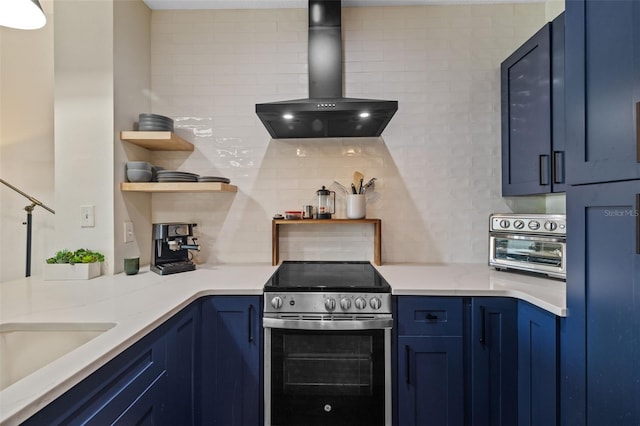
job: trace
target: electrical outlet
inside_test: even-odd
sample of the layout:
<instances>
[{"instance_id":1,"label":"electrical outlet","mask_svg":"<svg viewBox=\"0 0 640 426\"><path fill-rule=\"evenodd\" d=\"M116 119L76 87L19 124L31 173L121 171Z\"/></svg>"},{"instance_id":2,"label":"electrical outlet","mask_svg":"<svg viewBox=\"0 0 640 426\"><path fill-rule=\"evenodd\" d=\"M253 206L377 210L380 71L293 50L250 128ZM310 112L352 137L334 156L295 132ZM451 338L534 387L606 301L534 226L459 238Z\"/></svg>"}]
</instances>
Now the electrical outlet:
<instances>
[{"instance_id":1,"label":"electrical outlet","mask_svg":"<svg viewBox=\"0 0 640 426\"><path fill-rule=\"evenodd\" d=\"M95 206L91 205L80 206L81 212L81 227L95 227Z\"/></svg>"},{"instance_id":2,"label":"electrical outlet","mask_svg":"<svg viewBox=\"0 0 640 426\"><path fill-rule=\"evenodd\" d=\"M124 224L124 241L125 243L129 243L134 241L134 230L133 223L129 221L125 221Z\"/></svg>"}]
</instances>

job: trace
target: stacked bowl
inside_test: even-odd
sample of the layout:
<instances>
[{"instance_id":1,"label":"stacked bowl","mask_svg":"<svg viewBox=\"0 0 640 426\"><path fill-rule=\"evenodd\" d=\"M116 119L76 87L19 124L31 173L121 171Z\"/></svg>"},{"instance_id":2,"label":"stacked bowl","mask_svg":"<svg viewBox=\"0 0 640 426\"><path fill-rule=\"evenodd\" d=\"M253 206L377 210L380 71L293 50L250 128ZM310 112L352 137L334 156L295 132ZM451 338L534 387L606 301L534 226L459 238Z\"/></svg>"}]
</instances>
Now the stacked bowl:
<instances>
[{"instance_id":1,"label":"stacked bowl","mask_svg":"<svg viewBox=\"0 0 640 426\"><path fill-rule=\"evenodd\" d=\"M138 131L173 131L174 127L174 122L171 118L158 114L144 113L139 114Z\"/></svg>"},{"instance_id":2,"label":"stacked bowl","mask_svg":"<svg viewBox=\"0 0 640 426\"><path fill-rule=\"evenodd\" d=\"M126 175L129 182L150 182L152 179L152 166L150 163L142 161L131 161L127 162L126 169Z\"/></svg>"}]
</instances>

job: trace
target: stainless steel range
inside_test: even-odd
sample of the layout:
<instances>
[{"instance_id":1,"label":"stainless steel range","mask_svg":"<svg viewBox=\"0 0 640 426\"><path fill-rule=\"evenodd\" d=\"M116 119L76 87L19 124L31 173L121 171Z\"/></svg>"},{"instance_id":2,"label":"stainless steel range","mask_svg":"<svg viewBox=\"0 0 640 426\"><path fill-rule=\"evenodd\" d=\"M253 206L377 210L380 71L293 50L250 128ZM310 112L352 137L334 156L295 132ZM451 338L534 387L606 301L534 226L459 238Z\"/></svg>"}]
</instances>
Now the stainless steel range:
<instances>
[{"instance_id":1,"label":"stainless steel range","mask_svg":"<svg viewBox=\"0 0 640 426\"><path fill-rule=\"evenodd\" d=\"M492 214L489 221L489 264L497 269L508 269L548 275L555 278L566 279L566 216L557 214Z\"/></svg>"},{"instance_id":2,"label":"stainless steel range","mask_svg":"<svg viewBox=\"0 0 640 426\"><path fill-rule=\"evenodd\" d=\"M390 286L369 262L283 262L265 286L263 326L265 331L265 426L361 425L391 425L391 329L393 324Z\"/></svg>"}]
</instances>

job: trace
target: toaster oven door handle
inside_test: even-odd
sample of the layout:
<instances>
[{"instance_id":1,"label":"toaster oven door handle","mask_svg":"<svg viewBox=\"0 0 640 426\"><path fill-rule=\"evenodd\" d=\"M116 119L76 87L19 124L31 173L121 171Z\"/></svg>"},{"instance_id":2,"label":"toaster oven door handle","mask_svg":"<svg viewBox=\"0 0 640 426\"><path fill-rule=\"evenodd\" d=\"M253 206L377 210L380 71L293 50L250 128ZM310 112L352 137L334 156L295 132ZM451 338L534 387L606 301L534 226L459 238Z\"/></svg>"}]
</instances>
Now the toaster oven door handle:
<instances>
[{"instance_id":1,"label":"toaster oven door handle","mask_svg":"<svg viewBox=\"0 0 640 426\"><path fill-rule=\"evenodd\" d=\"M354 330L377 329L391 329L393 325L393 320L391 317L387 318L359 320L317 320L295 319L269 318L265 317L263 320L263 328L291 329L332 331L337 330Z\"/></svg>"},{"instance_id":2,"label":"toaster oven door handle","mask_svg":"<svg viewBox=\"0 0 640 426\"><path fill-rule=\"evenodd\" d=\"M524 240L536 242L554 242L563 243L567 240L565 236L547 236L541 237L527 234L527 235L514 234L500 233L491 233L491 237L500 239Z\"/></svg>"}]
</instances>

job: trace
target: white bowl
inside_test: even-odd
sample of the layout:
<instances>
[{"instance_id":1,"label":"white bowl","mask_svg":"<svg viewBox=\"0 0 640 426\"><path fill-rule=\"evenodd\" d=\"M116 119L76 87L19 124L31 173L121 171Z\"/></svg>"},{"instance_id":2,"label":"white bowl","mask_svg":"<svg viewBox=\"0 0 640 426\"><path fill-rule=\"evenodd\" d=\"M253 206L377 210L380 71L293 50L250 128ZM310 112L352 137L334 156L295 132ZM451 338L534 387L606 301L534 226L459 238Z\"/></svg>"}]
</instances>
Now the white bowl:
<instances>
[{"instance_id":1,"label":"white bowl","mask_svg":"<svg viewBox=\"0 0 640 426\"><path fill-rule=\"evenodd\" d=\"M149 163L144 161L130 161L126 163L127 169L128 170L142 170L151 171L152 167L153 166Z\"/></svg>"},{"instance_id":2,"label":"white bowl","mask_svg":"<svg viewBox=\"0 0 640 426\"><path fill-rule=\"evenodd\" d=\"M132 169L127 169L127 179L131 182L150 182L152 178L152 173L150 170Z\"/></svg>"}]
</instances>

